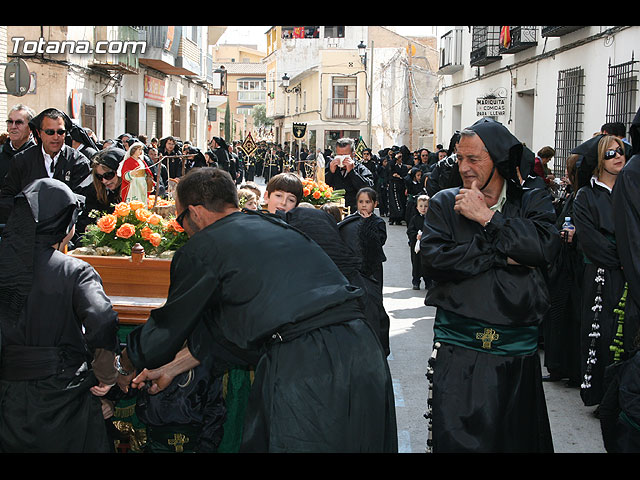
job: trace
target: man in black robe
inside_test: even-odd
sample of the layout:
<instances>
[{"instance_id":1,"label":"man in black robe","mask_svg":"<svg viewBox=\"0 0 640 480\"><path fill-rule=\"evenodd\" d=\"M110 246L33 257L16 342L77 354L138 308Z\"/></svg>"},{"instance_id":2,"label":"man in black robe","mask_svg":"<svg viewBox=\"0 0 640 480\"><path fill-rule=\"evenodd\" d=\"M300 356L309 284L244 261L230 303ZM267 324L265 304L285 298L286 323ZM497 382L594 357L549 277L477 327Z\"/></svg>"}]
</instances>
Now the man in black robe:
<instances>
[{"instance_id":1,"label":"man in black robe","mask_svg":"<svg viewBox=\"0 0 640 480\"><path fill-rule=\"evenodd\" d=\"M539 325L549 305L549 296L542 271L559 251L560 237L554 224L555 214L549 194L543 190L522 188L517 172L524 146L500 123L484 118L462 132L456 154L463 186L440 191L431 198L425 221L420 250L425 273L436 282L427 295L425 304L437 307L434 329L434 345L428 376L432 381L432 397L427 415L430 429L429 448L436 452L552 452L553 447L542 382L541 367L537 349Z\"/></svg>"},{"instance_id":2,"label":"man in black robe","mask_svg":"<svg viewBox=\"0 0 640 480\"><path fill-rule=\"evenodd\" d=\"M255 377L246 411L241 452L393 452L398 450L392 385L386 359L376 335L365 322L357 300L364 293L351 285L321 247L279 219L256 212L239 212L236 186L229 174L220 169L203 168L191 171L178 183L176 205L177 216L191 239L172 259L169 295L164 306L152 312L147 322L129 335L122 362L126 375L118 382L125 385L134 372L158 368L177 360L189 368L208 356L214 356L222 372L231 364L255 365Z\"/></svg>"},{"instance_id":3,"label":"man in black robe","mask_svg":"<svg viewBox=\"0 0 640 480\"><path fill-rule=\"evenodd\" d=\"M12 159L10 168L3 182L0 197L0 212L4 212L7 217L12 207L12 201L14 196L21 192L24 187L36 179L50 177L61 181L71 188L72 192L83 195L85 188L92 182L89 160L73 148L65 144L65 137L73 126L69 117L64 113L54 108L50 108L43 111L30 122L30 127L38 144L16 154Z\"/></svg>"},{"instance_id":4,"label":"man in black robe","mask_svg":"<svg viewBox=\"0 0 640 480\"><path fill-rule=\"evenodd\" d=\"M55 179L44 178L33 181L17 197L0 245L0 327L2 334L0 381L0 452L70 453L111 451L108 439L99 396L104 395L117 378L114 363L115 353L119 348L117 315L103 289L99 275L88 263L61 252L71 235L81 206L80 199L66 185Z\"/></svg>"}]
</instances>

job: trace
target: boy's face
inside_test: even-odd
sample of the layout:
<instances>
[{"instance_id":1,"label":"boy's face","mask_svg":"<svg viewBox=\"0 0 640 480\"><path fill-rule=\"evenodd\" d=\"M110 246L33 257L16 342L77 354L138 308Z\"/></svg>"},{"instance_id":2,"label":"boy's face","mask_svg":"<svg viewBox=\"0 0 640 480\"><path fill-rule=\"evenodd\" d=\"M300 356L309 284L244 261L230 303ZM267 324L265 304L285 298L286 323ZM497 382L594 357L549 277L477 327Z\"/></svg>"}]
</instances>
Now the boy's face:
<instances>
[{"instance_id":1,"label":"boy's face","mask_svg":"<svg viewBox=\"0 0 640 480\"><path fill-rule=\"evenodd\" d=\"M270 213L275 213L279 210L285 212L289 211L297 206L297 198L294 194L280 190L274 190L270 195L268 191L265 191L264 196L266 207Z\"/></svg>"},{"instance_id":2,"label":"boy's face","mask_svg":"<svg viewBox=\"0 0 640 480\"><path fill-rule=\"evenodd\" d=\"M417 204L417 209L420 215L425 215L428 209L428 202L424 201L419 201Z\"/></svg>"}]
</instances>

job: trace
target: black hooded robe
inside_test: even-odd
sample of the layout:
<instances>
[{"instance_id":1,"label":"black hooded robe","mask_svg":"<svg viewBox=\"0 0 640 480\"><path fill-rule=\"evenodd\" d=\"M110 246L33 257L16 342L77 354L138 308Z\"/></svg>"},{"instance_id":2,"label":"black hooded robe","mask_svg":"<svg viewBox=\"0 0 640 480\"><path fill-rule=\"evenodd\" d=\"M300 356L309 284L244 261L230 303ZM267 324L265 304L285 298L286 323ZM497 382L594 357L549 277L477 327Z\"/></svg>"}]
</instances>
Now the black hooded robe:
<instances>
[{"instance_id":1,"label":"black hooded robe","mask_svg":"<svg viewBox=\"0 0 640 480\"><path fill-rule=\"evenodd\" d=\"M282 222L258 213L238 212L226 216L192 236L172 259L170 291L164 306L152 312L147 322L129 334L127 351L136 368L157 367L172 360L186 340L195 359L205 355L219 355L221 344L257 366L246 412L241 452L393 452L398 450L393 393L388 365L375 334L365 322L357 300L363 292L352 287L324 251L314 242ZM201 334L202 329L210 332L209 338Z\"/></svg>"},{"instance_id":2,"label":"black hooded robe","mask_svg":"<svg viewBox=\"0 0 640 480\"><path fill-rule=\"evenodd\" d=\"M610 191L605 187L595 183L579 188L574 203L574 223L576 227L576 233L580 238L579 247L583 255L584 271L582 283L581 346L581 375L590 375L590 380L585 382L581 390L582 402L587 406L598 405L604 392L603 376L605 368L613 362L613 354L610 350L616 332L618 317L613 311L617 306L623 293L625 280L616 246L614 222ZM598 313L599 334L594 340L592 336L595 313L592 309L596 303L596 295L602 298L602 308ZM601 295L597 294L599 285L596 280L600 268L603 273L604 283L601 287ZM589 364L590 351L595 344L595 363Z\"/></svg>"},{"instance_id":3,"label":"black hooded robe","mask_svg":"<svg viewBox=\"0 0 640 480\"><path fill-rule=\"evenodd\" d=\"M389 223L399 225L405 220L406 203L406 186L405 179L409 171L407 165L394 162L387 167L389 172L388 177L389 181L388 196ZM399 176L394 176L395 173Z\"/></svg>"},{"instance_id":4,"label":"black hooded robe","mask_svg":"<svg viewBox=\"0 0 640 480\"><path fill-rule=\"evenodd\" d=\"M636 115L629 132L632 140L633 147L632 154L618 176L612 192L614 227L616 234L616 246L629 291L626 302L624 336L624 347L627 352L640 345L640 202L640 110Z\"/></svg>"},{"instance_id":5,"label":"black hooded robe","mask_svg":"<svg viewBox=\"0 0 640 480\"><path fill-rule=\"evenodd\" d=\"M460 188L442 190L431 198L425 220L420 250L425 273L436 282L426 295L425 304L437 307L434 329L434 348L428 373L432 383L430 410L427 414L431 429L430 442L434 452L476 453L489 452L553 452L553 445L542 381L541 365L537 349L538 328L549 305L548 291L542 271L558 252L560 239L555 224L555 214L550 196L541 189L521 189L514 167L519 164L519 142L503 127L484 120L473 126L485 144L498 170L507 183L507 201L485 228L454 211L455 198ZM507 257L517 261L521 265L508 265Z\"/></svg>"},{"instance_id":6,"label":"black hooded robe","mask_svg":"<svg viewBox=\"0 0 640 480\"><path fill-rule=\"evenodd\" d=\"M62 216L48 217L49 212L57 212L58 199L41 192L49 185L65 185L48 178L31 183L17 199L0 247L2 273L0 279L2 347L2 367L0 371L0 452L56 453L109 452L110 448L100 400L88 390L97 383L94 356L98 351L115 352L119 349L117 315L103 289L100 277L90 264L51 248L54 235L60 241L70 220ZM116 383L112 352L109 361L112 376L101 379L107 384ZM4 302L17 296L24 299L15 310ZM38 220L36 229L30 230L28 217ZM40 194L39 204L24 199ZM67 189L68 197L73 201L71 191ZM34 231L33 241L28 231Z\"/></svg>"}]
</instances>

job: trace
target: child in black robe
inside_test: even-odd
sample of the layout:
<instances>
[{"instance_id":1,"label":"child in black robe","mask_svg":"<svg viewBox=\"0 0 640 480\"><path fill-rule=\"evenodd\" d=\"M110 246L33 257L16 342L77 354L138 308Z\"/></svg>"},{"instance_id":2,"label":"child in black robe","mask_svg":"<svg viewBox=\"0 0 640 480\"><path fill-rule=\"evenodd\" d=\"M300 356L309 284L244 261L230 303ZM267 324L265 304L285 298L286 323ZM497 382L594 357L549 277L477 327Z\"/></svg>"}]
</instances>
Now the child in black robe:
<instances>
[{"instance_id":1,"label":"child in black robe","mask_svg":"<svg viewBox=\"0 0 640 480\"><path fill-rule=\"evenodd\" d=\"M412 286L414 290L420 290L420 281L424 279L425 289L429 288L431 282L424 273L422 267L419 252L419 241L421 237L425 217L428 207L429 197L426 195L421 195L417 197L415 206L416 214L412 216L407 228L408 243L410 247L410 254L412 270Z\"/></svg>"},{"instance_id":2,"label":"child in black robe","mask_svg":"<svg viewBox=\"0 0 640 480\"><path fill-rule=\"evenodd\" d=\"M374 189L366 187L360 190L356 196L357 211L338 223L340 234L344 242L353 249L354 253L361 263L359 271L363 280L363 285L372 306L376 309L375 313L367 313L367 317L377 319L372 324L376 325L378 336L386 354L390 354L389 337L389 318L383 306L383 263L386 259L383 248L387 238L386 223L373 212L377 205L377 195Z\"/></svg>"}]
</instances>

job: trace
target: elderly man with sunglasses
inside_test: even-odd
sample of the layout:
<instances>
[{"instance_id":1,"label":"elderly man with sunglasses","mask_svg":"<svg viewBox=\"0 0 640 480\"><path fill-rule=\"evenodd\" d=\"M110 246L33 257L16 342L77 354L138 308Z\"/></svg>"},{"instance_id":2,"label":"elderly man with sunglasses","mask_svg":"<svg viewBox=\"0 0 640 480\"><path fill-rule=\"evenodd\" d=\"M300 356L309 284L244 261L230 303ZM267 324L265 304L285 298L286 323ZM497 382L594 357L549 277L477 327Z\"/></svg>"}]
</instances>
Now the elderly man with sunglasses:
<instances>
[{"instance_id":1,"label":"elderly man with sunglasses","mask_svg":"<svg viewBox=\"0 0 640 480\"><path fill-rule=\"evenodd\" d=\"M3 179L7 173L12 159L15 154L35 144L29 125L29 121L35 116L35 112L29 107L22 104L17 104L11 109L6 120L8 139L3 145L0 151L0 179Z\"/></svg>"},{"instance_id":2,"label":"elderly man with sunglasses","mask_svg":"<svg viewBox=\"0 0 640 480\"><path fill-rule=\"evenodd\" d=\"M28 123L37 143L18 153L14 156L6 176L1 183L0 206L0 224L4 223L12 207L13 199L23 188L34 180L47 177L53 178L61 181L71 188L74 193L84 194L84 189L91 183L90 166L89 160L75 149L65 143L67 134L71 129L73 125L70 118L63 112L54 108L50 108L43 111Z\"/></svg>"}]
</instances>

